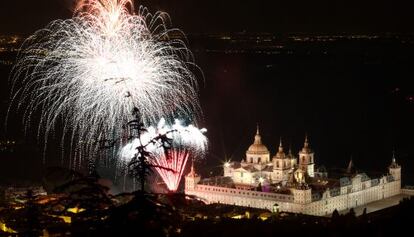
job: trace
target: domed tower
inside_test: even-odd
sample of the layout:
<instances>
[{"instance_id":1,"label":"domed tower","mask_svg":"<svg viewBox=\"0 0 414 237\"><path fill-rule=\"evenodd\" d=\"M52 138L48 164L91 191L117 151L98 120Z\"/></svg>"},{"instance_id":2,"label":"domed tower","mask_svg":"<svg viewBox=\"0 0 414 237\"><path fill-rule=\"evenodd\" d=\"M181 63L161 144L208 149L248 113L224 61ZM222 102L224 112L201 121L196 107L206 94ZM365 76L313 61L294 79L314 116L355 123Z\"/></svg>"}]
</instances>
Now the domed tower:
<instances>
[{"instance_id":1,"label":"domed tower","mask_svg":"<svg viewBox=\"0 0 414 237\"><path fill-rule=\"evenodd\" d=\"M280 143L279 146L278 151L272 160L273 164L273 175L272 179L277 182L283 181L287 181L289 177L289 173L291 170L292 166L291 161L287 155L285 154L282 143L282 139L280 139Z\"/></svg>"},{"instance_id":2,"label":"domed tower","mask_svg":"<svg viewBox=\"0 0 414 237\"><path fill-rule=\"evenodd\" d=\"M260 135L259 126L257 126L257 131L254 139L254 143L250 146L246 152L246 161L247 163L260 164L265 164L269 162L270 162L270 153L266 146L262 143L261 137Z\"/></svg>"},{"instance_id":3,"label":"domed tower","mask_svg":"<svg viewBox=\"0 0 414 237\"><path fill-rule=\"evenodd\" d=\"M306 172L306 174L310 177L314 177L314 152L310 149L309 144L308 138L306 135L305 138L304 146L302 149L299 153L299 168Z\"/></svg>"}]
</instances>

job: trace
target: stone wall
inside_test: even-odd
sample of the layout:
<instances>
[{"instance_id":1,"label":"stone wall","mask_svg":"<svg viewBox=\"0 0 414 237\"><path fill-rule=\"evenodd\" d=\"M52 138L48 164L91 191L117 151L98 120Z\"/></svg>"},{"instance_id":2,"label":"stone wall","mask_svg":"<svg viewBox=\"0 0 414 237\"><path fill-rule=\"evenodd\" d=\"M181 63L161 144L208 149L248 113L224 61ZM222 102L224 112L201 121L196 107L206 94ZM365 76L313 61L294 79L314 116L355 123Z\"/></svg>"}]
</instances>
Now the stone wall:
<instances>
[{"instance_id":1,"label":"stone wall","mask_svg":"<svg viewBox=\"0 0 414 237\"><path fill-rule=\"evenodd\" d=\"M389 182L383 177L378 185L370 186L367 181L363 182L356 182L351 185L347 186L341 188L341 194L336 196L331 196L329 190L325 192L320 200L311 202L302 201L298 202L299 199L293 195L270 193L229 188L204 185L196 185L195 190L186 190L186 194L194 195L204 200L208 203L220 203L232 205L251 207L272 210L276 203L280 211L309 214L322 216L331 214L336 209L339 211L348 209L390 197L401 193L401 181L399 180ZM296 195L306 195L311 190L296 190L292 193Z\"/></svg>"}]
</instances>

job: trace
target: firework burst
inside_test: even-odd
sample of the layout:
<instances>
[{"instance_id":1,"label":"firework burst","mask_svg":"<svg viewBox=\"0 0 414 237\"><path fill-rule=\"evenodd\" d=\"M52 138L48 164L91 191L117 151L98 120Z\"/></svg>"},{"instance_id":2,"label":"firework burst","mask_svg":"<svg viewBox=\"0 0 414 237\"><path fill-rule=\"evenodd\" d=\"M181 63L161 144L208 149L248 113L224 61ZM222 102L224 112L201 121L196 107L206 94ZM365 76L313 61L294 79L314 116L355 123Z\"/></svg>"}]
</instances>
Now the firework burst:
<instances>
[{"instance_id":1,"label":"firework burst","mask_svg":"<svg viewBox=\"0 0 414 237\"><path fill-rule=\"evenodd\" d=\"M204 133L208 130L204 129L199 129L192 125L185 126L180 120L175 120L174 124L170 125L166 123L165 119L161 119L156 127L152 126L146 129L146 132L142 133L140 137L134 139L123 147L120 155L122 163L128 164L133 157L137 154L137 146L144 146L146 150L151 153L153 158L162 157L165 155L165 150L162 144L153 139L163 134L171 141L170 147L173 148L191 151L194 156L202 157L207 147L207 139Z\"/></svg>"},{"instance_id":2,"label":"firework burst","mask_svg":"<svg viewBox=\"0 0 414 237\"><path fill-rule=\"evenodd\" d=\"M138 147L144 147L147 152L149 153L148 162L157 172L167 186L168 190L174 192L177 190L187 162L190 155L194 158L203 157L207 144L207 139L204 134L207 129L198 129L192 125L184 126L181 121L177 120L171 125L167 124L165 120L161 119L157 127L150 127L137 138L133 140L122 148L120 156L121 158L120 167L127 167L138 153ZM172 142L167 147L159 140L153 138L164 136Z\"/></svg>"},{"instance_id":3,"label":"firework burst","mask_svg":"<svg viewBox=\"0 0 414 237\"><path fill-rule=\"evenodd\" d=\"M24 124L29 127L33 122L34 114L40 112L41 116L37 129L39 138L45 138L45 144L57 125L63 123L62 143L69 138L73 146L89 155L97 151L98 146L96 141L123 137L122 125L130 121L133 108L137 108L140 114L140 118L146 126L157 123L164 116L168 121L177 116L196 121L200 114L197 93L197 83L194 75L190 69L193 65L191 54L182 40L170 37L172 32L180 32L169 28L169 18L166 13L158 12L151 15L146 8L140 7L138 11L134 10L133 0L79 0L73 18L53 21L45 28L38 31L24 42L11 75L12 81L12 105L17 105L18 109L24 112Z\"/></svg>"},{"instance_id":4,"label":"firework burst","mask_svg":"<svg viewBox=\"0 0 414 237\"><path fill-rule=\"evenodd\" d=\"M158 157L155 159L151 159L150 161L166 185L169 191L176 192L178 188L187 162L190 154L187 150L177 150L173 149L166 152L165 156Z\"/></svg>"}]
</instances>

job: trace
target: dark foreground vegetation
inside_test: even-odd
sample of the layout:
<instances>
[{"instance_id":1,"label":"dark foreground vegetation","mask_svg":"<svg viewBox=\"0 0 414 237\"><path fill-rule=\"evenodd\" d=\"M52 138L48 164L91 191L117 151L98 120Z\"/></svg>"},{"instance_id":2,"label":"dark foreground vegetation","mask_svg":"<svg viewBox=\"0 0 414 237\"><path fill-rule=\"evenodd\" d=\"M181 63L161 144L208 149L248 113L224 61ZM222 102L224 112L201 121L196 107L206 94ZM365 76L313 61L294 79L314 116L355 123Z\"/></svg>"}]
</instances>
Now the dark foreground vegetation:
<instances>
[{"instance_id":1,"label":"dark foreground vegetation","mask_svg":"<svg viewBox=\"0 0 414 237\"><path fill-rule=\"evenodd\" d=\"M97 177L78 177L68 183L54 187L52 192L47 195L37 196L29 189L23 197L17 197L12 200L6 200L3 196L0 211L0 236L200 236L275 236L280 235L297 236L306 234L310 236L383 236L398 235L411 230L410 219L414 210L414 199L405 199L397 206L357 217L352 210L347 214L341 216L335 211L331 217L318 217L287 213L272 213L266 210L223 205L218 204L206 205L193 197L189 197L182 194L154 194L138 192L115 195L110 195L107 188L99 184Z\"/></svg>"}]
</instances>

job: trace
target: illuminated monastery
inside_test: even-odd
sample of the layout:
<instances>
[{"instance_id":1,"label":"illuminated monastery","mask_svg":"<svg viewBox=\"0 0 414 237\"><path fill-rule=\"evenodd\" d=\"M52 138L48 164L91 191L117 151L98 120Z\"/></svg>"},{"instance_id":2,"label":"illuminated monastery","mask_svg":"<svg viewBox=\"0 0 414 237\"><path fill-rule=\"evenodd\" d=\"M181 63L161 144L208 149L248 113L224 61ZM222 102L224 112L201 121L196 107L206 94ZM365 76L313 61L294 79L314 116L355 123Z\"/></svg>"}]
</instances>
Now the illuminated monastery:
<instances>
[{"instance_id":1,"label":"illuminated monastery","mask_svg":"<svg viewBox=\"0 0 414 237\"><path fill-rule=\"evenodd\" d=\"M388 173L378 178L371 178L365 173L351 172L351 164L343 175L337 178L331 178L323 168L315 169L314 153L311 148L307 136L302 149L298 152L298 158L290 151L286 153L281 140L277 153L272 157L266 146L262 142L258 127L253 143L246 152L246 157L240 162L228 162L224 164L224 176L202 179L195 171L193 165L190 172L185 178L185 194L194 195L208 203L218 203L268 209L272 211L282 211L315 215L329 215L336 209L340 211L359 206L396 195L401 194L401 168L393 156L391 164L388 168Z\"/></svg>"}]
</instances>

